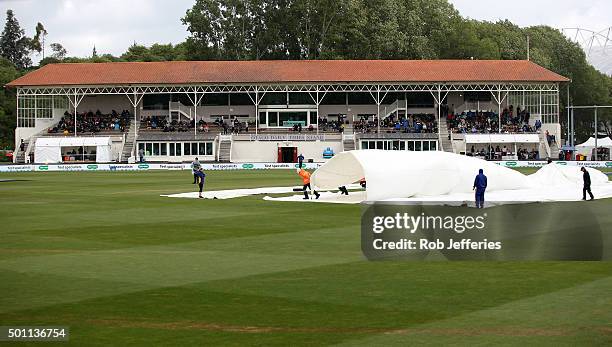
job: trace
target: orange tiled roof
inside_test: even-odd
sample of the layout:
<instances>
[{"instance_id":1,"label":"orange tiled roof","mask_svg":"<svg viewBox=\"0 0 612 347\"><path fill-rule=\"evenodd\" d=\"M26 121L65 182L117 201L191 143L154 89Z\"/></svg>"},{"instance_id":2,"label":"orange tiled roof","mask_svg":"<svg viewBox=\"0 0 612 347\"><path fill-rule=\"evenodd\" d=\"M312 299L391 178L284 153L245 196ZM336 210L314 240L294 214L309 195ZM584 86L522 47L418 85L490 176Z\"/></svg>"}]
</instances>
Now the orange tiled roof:
<instances>
[{"instance_id":1,"label":"orange tiled roof","mask_svg":"<svg viewBox=\"0 0 612 347\"><path fill-rule=\"evenodd\" d=\"M82 63L70 63L50 64L27 74L9 83L8 86L57 86L80 85L183 84L258 83L283 83L350 82L354 83L391 82L565 82L570 80L532 62L523 60L309 60L297 61L277 60L275 61L183 61L159 62Z\"/></svg>"}]
</instances>

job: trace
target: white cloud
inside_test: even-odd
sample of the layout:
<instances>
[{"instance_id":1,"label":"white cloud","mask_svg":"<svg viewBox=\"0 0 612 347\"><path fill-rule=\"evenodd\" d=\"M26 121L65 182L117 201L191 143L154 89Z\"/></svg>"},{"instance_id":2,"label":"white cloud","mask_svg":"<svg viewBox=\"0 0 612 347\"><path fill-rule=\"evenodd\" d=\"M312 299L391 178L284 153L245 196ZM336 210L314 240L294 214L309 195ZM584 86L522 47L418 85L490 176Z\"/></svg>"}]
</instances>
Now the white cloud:
<instances>
[{"instance_id":1,"label":"white cloud","mask_svg":"<svg viewBox=\"0 0 612 347\"><path fill-rule=\"evenodd\" d=\"M7 9L12 9L28 35L32 36L37 22L42 22L49 33L46 43L59 42L68 50L69 55L80 56L90 56L95 44L98 54L109 53L120 56L135 41L140 44L150 45L154 43L180 43L187 37L187 32L180 19L193 4L193 0L176 0L172 1L156 0L77 0L0 0L0 9L3 15ZM41 57L33 57L37 61Z\"/></svg>"},{"instance_id":2,"label":"white cloud","mask_svg":"<svg viewBox=\"0 0 612 347\"><path fill-rule=\"evenodd\" d=\"M547 25L560 29L570 27L579 27L598 31L611 26L612 1L606 0L585 0L581 1L569 0L506 0L502 1L472 0L449 0L459 11L463 15L474 19L494 21L501 19L508 19L520 26Z\"/></svg>"}]
</instances>

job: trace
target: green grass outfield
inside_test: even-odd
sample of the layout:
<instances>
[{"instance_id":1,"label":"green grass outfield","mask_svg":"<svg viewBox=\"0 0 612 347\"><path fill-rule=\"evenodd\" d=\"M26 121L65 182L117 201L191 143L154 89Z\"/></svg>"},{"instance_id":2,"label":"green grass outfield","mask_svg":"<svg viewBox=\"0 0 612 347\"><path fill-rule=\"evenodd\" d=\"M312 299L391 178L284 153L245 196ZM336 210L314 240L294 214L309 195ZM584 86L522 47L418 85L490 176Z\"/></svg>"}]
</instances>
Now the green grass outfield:
<instances>
[{"instance_id":1,"label":"green grass outfield","mask_svg":"<svg viewBox=\"0 0 612 347\"><path fill-rule=\"evenodd\" d=\"M24 181L0 182L0 325L70 325L72 345L246 345L442 345L610 345L612 341L612 262L365 262L360 250L359 206L270 202L254 197L225 200L169 199L158 195L194 190L189 171L145 172L30 173L0 174L0 179L16 178ZM208 171L207 190L219 189L291 185L300 181L293 171ZM611 212L609 200L594 202Z\"/></svg>"}]
</instances>

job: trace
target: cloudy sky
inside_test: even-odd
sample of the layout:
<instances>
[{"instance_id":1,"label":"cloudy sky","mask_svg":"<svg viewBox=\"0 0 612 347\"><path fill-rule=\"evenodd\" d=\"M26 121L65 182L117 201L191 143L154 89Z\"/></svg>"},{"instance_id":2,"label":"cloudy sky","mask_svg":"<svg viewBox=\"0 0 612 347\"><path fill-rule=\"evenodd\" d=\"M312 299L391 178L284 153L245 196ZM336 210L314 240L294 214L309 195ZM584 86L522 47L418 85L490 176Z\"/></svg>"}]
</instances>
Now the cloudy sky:
<instances>
[{"instance_id":1,"label":"cloudy sky","mask_svg":"<svg viewBox=\"0 0 612 347\"><path fill-rule=\"evenodd\" d=\"M12 9L28 36L32 36L37 22L42 22L49 33L46 43L59 42L66 48L71 56L90 56L94 45L99 53L121 54L134 42L147 45L154 43L177 43L183 41L187 34L185 26L181 24L180 19L193 4L195 0L0 0L0 9L3 17L7 9ZM495 21L506 18L521 26L545 24L558 28L571 27L580 27L598 31L611 26L612 0L450 0L463 15L475 19ZM41 58L33 57L35 61Z\"/></svg>"}]
</instances>

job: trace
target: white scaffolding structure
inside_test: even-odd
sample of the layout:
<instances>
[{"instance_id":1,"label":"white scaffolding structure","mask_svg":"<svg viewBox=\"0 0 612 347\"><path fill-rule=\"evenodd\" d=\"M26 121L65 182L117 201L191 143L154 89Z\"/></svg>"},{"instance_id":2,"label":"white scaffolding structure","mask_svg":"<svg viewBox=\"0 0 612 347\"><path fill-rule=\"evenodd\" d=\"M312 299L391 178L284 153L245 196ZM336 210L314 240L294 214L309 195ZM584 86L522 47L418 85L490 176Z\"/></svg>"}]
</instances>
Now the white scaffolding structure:
<instances>
[{"instance_id":1,"label":"white scaffolding structure","mask_svg":"<svg viewBox=\"0 0 612 347\"><path fill-rule=\"evenodd\" d=\"M598 119L598 109L612 109L612 105L594 105L590 106L569 106L567 107L569 115L568 131L569 135L569 145L573 147L575 146L574 140L575 140L574 115L574 110L578 109L582 109L593 110L594 122L594 142L595 148L598 148L598 138L599 134Z\"/></svg>"}]
</instances>

